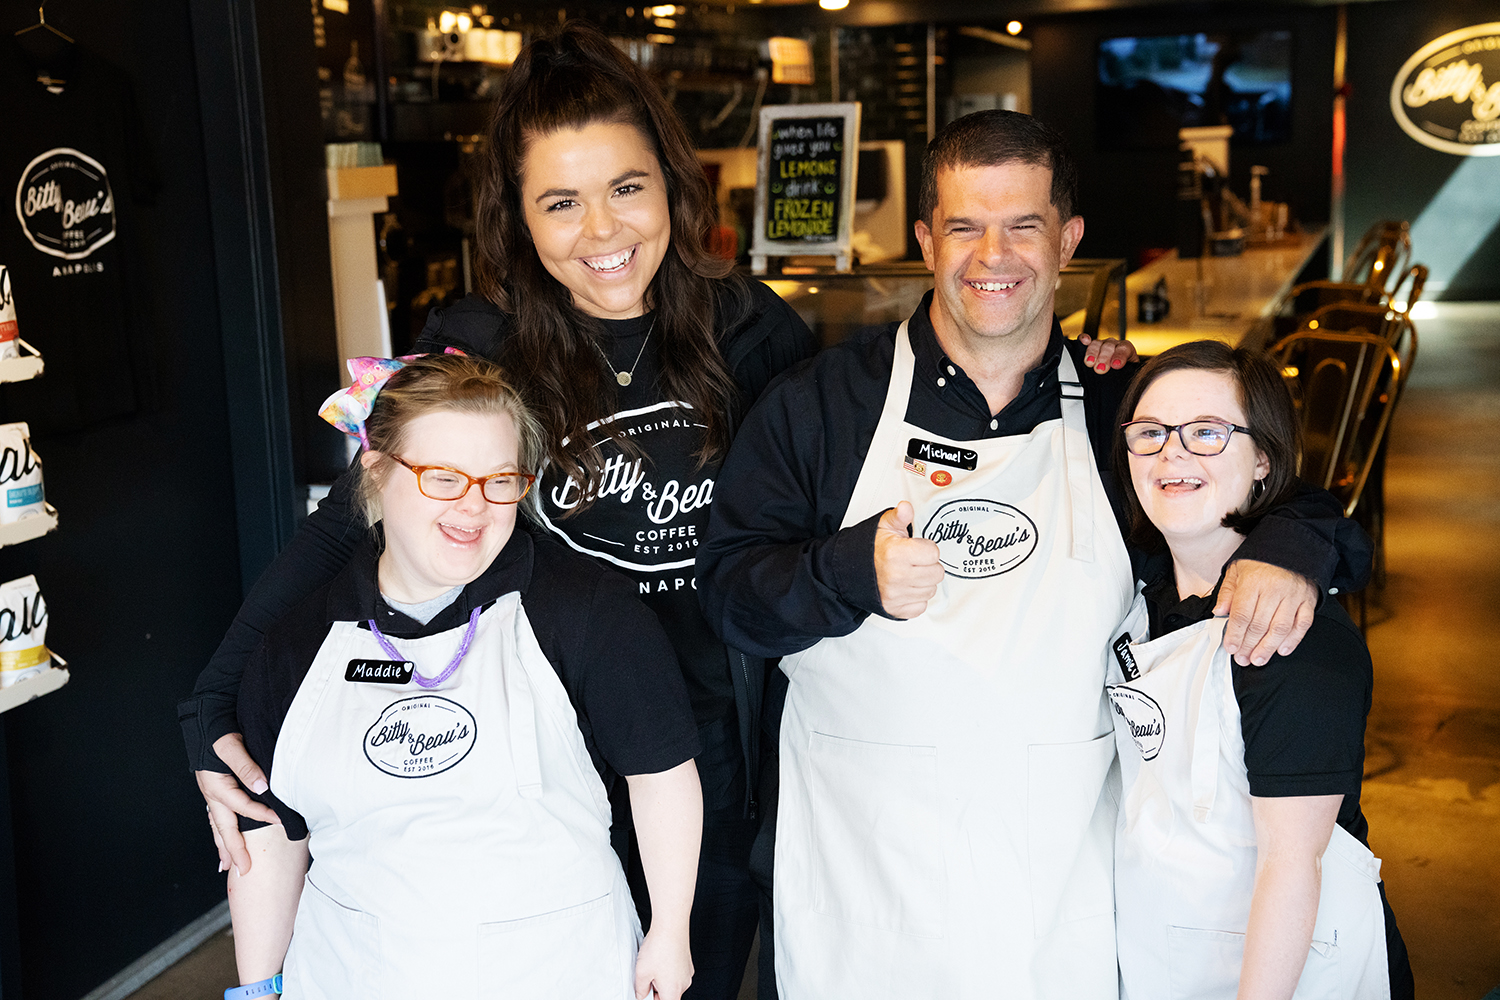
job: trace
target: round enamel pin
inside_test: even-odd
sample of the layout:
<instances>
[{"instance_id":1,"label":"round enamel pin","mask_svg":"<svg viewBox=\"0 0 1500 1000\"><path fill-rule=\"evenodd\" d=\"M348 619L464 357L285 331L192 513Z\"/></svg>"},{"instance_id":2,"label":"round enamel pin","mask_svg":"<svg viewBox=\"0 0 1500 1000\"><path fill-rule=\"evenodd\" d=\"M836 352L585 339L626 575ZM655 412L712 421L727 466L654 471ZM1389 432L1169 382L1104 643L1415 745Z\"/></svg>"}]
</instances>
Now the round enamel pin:
<instances>
[{"instance_id":1,"label":"round enamel pin","mask_svg":"<svg viewBox=\"0 0 1500 1000\"><path fill-rule=\"evenodd\" d=\"M949 485L953 482L953 476L945 470L940 469L933 472L930 477L930 481L936 486L941 487L945 487Z\"/></svg>"}]
</instances>

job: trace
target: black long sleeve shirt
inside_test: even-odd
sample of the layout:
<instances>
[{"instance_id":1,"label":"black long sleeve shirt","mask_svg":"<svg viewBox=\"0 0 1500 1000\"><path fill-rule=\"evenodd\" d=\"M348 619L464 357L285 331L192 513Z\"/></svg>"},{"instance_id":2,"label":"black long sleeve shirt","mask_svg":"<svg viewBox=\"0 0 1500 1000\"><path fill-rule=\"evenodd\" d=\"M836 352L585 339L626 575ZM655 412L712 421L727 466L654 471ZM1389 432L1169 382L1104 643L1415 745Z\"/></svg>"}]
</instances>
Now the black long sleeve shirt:
<instances>
[{"instance_id":1,"label":"black long sleeve shirt","mask_svg":"<svg viewBox=\"0 0 1500 1000\"><path fill-rule=\"evenodd\" d=\"M873 562L874 537L879 514L844 529L841 524L881 414L892 370L896 324L849 339L781 376L769 386L740 429L718 479L708 538L697 559L698 590L706 615L728 645L760 657L781 656L810 647L821 638L851 634L870 613L883 614ZM1097 374L1083 365L1084 345L1065 339L1056 321L1042 361L1025 375L1022 391L998 414L992 414L980 388L941 349L929 318L930 292L908 322L916 362L906 420L941 437L962 441L1023 434L1061 415L1061 392L1056 370L1061 350L1071 350L1082 380L1087 426L1104 486L1123 531L1124 509L1110 459L1113 426L1134 367ZM1354 589L1366 582L1371 552L1369 540L1329 493L1308 487L1259 523L1236 557L1263 561L1300 573L1325 588Z\"/></svg>"}]
</instances>

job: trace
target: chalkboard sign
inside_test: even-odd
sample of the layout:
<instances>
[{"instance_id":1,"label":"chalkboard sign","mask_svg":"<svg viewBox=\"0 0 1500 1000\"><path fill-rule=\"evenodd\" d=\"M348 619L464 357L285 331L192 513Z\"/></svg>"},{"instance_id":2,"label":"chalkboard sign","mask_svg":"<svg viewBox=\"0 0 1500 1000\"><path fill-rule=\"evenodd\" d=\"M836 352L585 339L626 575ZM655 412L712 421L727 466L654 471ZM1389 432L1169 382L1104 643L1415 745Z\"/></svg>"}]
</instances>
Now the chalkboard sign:
<instances>
[{"instance_id":1,"label":"chalkboard sign","mask_svg":"<svg viewBox=\"0 0 1500 1000\"><path fill-rule=\"evenodd\" d=\"M835 256L839 270L848 270L854 196L856 184L860 105L856 102L762 107L761 111L755 218L756 225L751 244L752 270L764 274L767 257L810 254Z\"/></svg>"}]
</instances>

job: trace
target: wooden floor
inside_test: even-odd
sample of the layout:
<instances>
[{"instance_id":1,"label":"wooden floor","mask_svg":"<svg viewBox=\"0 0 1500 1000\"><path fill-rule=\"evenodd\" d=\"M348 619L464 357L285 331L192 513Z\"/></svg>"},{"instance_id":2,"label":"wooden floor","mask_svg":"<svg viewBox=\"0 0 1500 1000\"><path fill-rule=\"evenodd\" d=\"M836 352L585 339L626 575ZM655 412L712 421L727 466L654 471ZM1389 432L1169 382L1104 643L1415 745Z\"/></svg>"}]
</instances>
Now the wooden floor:
<instances>
[{"instance_id":1,"label":"wooden floor","mask_svg":"<svg viewBox=\"0 0 1500 1000\"><path fill-rule=\"evenodd\" d=\"M1364 802L1374 851L1383 858L1388 895L1411 953L1420 1000L1479 1000L1500 983L1500 305L1438 305L1438 316L1418 322L1421 344L1409 389L1395 418L1387 476L1388 587L1371 598L1369 639L1378 675L1370 722ZM220 933L133 996L137 1000L184 1000L213 997L234 982L232 938ZM742 997L754 997L754 958Z\"/></svg>"},{"instance_id":2,"label":"wooden floor","mask_svg":"<svg viewBox=\"0 0 1500 1000\"><path fill-rule=\"evenodd\" d=\"M1363 805L1371 826L1371 847L1381 858L1389 899L1410 951L1420 1000L1477 1000L1500 982L1500 305L1440 304L1437 318L1418 321L1420 348L1407 393L1394 417L1386 492L1389 578L1367 634L1377 672L1374 702L1369 722Z\"/></svg>"}]
</instances>

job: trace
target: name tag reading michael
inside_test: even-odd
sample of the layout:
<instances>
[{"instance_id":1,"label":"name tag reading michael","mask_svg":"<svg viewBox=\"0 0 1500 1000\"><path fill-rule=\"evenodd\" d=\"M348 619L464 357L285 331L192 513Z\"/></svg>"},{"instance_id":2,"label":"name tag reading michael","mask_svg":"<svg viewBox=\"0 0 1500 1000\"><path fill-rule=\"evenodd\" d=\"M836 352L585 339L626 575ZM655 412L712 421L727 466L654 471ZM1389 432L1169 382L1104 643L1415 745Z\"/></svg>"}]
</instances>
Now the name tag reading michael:
<instances>
[{"instance_id":1,"label":"name tag reading michael","mask_svg":"<svg viewBox=\"0 0 1500 1000\"><path fill-rule=\"evenodd\" d=\"M907 455L914 458L971 471L977 468L977 451L914 438L909 440Z\"/></svg>"},{"instance_id":2,"label":"name tag reading michael","mask_svg":"<svg viewBox=\"0 0 1500 1000\"><path fill-rule=\"evenodd\" d=\"M352 659L348 663L344 677L345 681L397 685L409 683L412 677L414 664L410 661Z\"/></svg>"}]
</instances>

